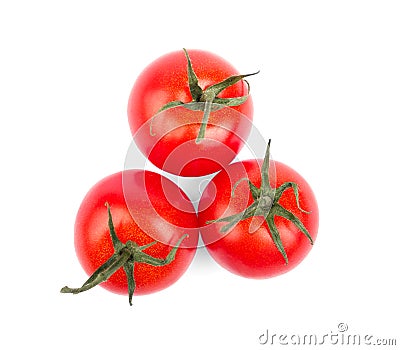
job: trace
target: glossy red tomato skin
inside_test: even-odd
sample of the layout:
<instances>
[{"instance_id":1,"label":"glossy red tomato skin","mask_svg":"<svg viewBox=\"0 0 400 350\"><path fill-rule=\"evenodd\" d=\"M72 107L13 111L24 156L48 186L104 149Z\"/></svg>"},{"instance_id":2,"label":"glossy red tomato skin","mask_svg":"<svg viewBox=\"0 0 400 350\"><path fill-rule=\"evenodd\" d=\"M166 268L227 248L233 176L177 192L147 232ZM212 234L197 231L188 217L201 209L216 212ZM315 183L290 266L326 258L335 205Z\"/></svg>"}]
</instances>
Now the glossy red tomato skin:
<instances>
[{"instance_id":1,"label":"glossy red tomato skin","mask_svg":"<svg viewBox=\"0 0 400 350\"><path fill-rule=\"evenodd\" d=\"M176 282L183 274L189 266L195 254L198 237L197 218L194 210L189 201L185 201L181 208L176 208L172 205L162 189L162 184L166 183L175 190L177 186L160 175L149 171L135 170L126 170L109 176L100 181L91 188L83 200L77 214L75 224L75 248L78 259L86 273L90 275L114 253L108 226L108 216L105 202L109 202L116 234L123 244L128 240L134 241L139 245L144 245L154 241L154 237L150 236L143 230L143 226L139 226L132 216L124 195L123 181L131 180L136 183L134 190L140 190L147 191L146 195L157 210L162 209L162 218L171 223L175 229L169 229L169 244L157 243L144 251L148 254L158 258L165 258L174 245L183 234L187 233L191 236L183 241L176 254L174 261L168 265L156 267L145 264L135 264L134 276L136 284L135 295L142 295L156 292L166 288ZM128 294L128 288L126 276L122 268L121 268L105 282L99 285L110 291L119 294ZM172 196L182 195L185 200L187 197L178 189ZM130 205L135 205L135 198L129 198ZM151 227L153 217L146 218ZM143 198L143 193L138 193L138 198ZM157 223L163 222L156 218Z\"/></svg>"},{"instance_id":2,"label":"glossy red tomato skin","mask_svg":"<svg viewBox=\"0 0 400 350\"><path fill-rule=\"evenodd\" d=\"M292 223L281 217L275 217L275 223L279 231L288 259L289 263L286 265L283 257L274 244L267 226L261 217L254 218L262 224L255 233L249 233L249 228L252 218L241 221L230 231L226 234L221 234L220 229L225 223L206 224L207 221L215 219L240 212L253 202L247 183L243 182L236 188L234 197L231 199L232 186L240 179L246 177L259 187L261 180L260 172L262 160L249 160L232 164L214 177L203 193L199 206L199 222L202 238L210 255L223 267L233 273L247 278L262 279L276 276L288 272L299 264L311 250L312 246L306 236ZM275 161L271 161L269 176L272 188L277 188L284 183L290 181L297 183L299 187L299 198L301 208L309 212L309 214L300 211L297 207L293 190L286 190L279 201L281 205L296 215L303 223L315 242L318 230L319 214L316 198L311 188L304 178L294 170L285 164Z\"/></svg>"},{"instance_id":3,"label":"glossy red tomato skin","mask_svg":"<svg viewBox=\"0 0 400 350\"><path fill-rule=\"evenodd\" d=\"M228 164L241 149L249 133L251 122L253 118L253 103L250 95L243 105L225 108L233 112L224 114L221 119L230 119L235 126L230 135L213 129L217 128L219 124L224 125L226 121L219 119L211 120L207 128L205 138L211 139L211 147L207 153L207 143L200 146L195 142L200 126L202 113L192 113L195 117L187 124L178 129L170 130L167 137L155 137L151 135L148 121L167 103L178 100L188 104L192 99L188 84L187 62L183 50L169 53L157 59L148 65L138 77L131 91L128 102L128 119L131 131L139 148L149 159L153 164L162 169L181 176L200 176L210 174L220 170L223 166ZM187 50L200 85L203 90L213 84L218 83L231 76L240 74L231 64L219 56L207 51L197 50ZM165 170L165 163L170 155L177 147L189 143L191 157L190 164L171 166ZM218 97L224 98L248 95L247 83L241 81L221 92ZM213 160L214 152L221 154L225 151L218 152L216 142L223 148L228 148L231 152L225 152L228 159L224 160L222 166L219 159ZM175 118L174 113L168 113L168 118L176 119L179 124L181 117L181 109ZM187 153L187 144L181 154ZM157 147L159 150L150 151L151 147ZM203 158L206 152L208 160ZM153 120L156 125L158 117ZM139 132L141 127L146 129Z\"/></svg>"}]
</instances>

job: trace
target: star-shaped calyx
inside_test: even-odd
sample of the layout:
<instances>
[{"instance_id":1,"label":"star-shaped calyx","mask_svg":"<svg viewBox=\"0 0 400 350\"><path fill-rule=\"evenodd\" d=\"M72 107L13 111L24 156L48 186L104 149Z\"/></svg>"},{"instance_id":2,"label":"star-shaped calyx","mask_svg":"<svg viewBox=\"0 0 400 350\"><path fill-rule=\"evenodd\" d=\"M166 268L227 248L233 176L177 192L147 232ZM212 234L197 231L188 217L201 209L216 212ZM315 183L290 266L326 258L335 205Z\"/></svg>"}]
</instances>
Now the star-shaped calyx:
<instances>
[{"instance_id":1,"label":"star-shaped calyx","mask_svg":"<svg viewBox=\"0 0 400 350\"><path fill-rule=\"evenodd\" d=\"M108 214L108 225L111 238L114 249L113 255L91 275L91 277L79 288L70 288L66 286L61 289L61 293L68 293L77 294L83 292L92 288L99 284L108 280L110 276L114 274L119 268L123 267L127 278L128 286L129 304L132 305L132 299L135 288L134 267L136 263L143 263L155 266L163 266L170 263L174 260L178 248L182 242L188 235L184 234L178 241L169 253L165 259L156 258L144 252L144 250L157 243L157 240L145 245L140 246L135 242L128 240L124 245L118 238L115 231L110 207L108 203L106 203Z\"/></svg>"},{"instance_id":2,"label":"star-shaped calyx","mask_svg":"<svg viewBox=\"0 0 400 350\"><path fill-rule=\"evenodd\" d=\"M283 193L287 190L291 188L293 189L297 207L301 212L309 213L301 208L299 202L299 192L298 185L293 182L285 182L276 189L271 187L269 179L270 153L270 146L271 140L269 140L261 169L261 184L259 189L247 178L243 178L237 181L233 187L232 192L233 197L238 184L245 180L248 183L251 194L254 201L244 210L240 213L221 218L214 220L207 221L207 224L222 222L228 222L219 230L223 233L227 232L236 225L239 221L258 216L264 218L270 232L272 240L288 265L288 258L285 250L277 227L273 219L277 216L283 217L291 222L307 237L311 244L313 244L313 240L305 226L298 217L278 203ZM255 233L259 226L259 220L252 220L249 227L249 234Z\"/></svg>"},{"instance_id":3,"label":"star-shaped calyx","mask_svg":"<svg viewBox=\"0 0 400 350\"><path fill-rule=\"evenodd\" d=\"M259 73L259 71L253 73L241 75L234 75L218 83L211 85L203 90L199 85L198 78L195 73L188 53L186 49L183 49L187 60L188 82L190 93L193 100L189 103L185 103L179 100L170 102L166 104L159 109L158 113L171 108L184 105L185 108L204 111L199 132L196 139L196 143L199 143L205 136L205 132L209 117L212 110L216 110L220 108L236 106L243 104L248 99L249 95L247 95L231 98L221 98L217 96L227 88L233 85L247 77ZM244 80L248 86L248 93L250 90L248 82Z\"/></svg>"}]
</instances>

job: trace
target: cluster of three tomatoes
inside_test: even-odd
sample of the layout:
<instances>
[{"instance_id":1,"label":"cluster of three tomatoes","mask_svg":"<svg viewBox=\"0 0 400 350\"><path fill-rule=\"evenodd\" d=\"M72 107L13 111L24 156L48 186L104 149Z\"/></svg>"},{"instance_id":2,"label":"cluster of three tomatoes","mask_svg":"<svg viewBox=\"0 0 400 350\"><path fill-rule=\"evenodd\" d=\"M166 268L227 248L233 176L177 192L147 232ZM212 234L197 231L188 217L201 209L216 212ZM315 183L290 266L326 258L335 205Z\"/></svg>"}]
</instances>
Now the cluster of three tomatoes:
<instances>
[{"instance_id":1,"label":"cluster of three tomatoes","mask_svg":"<svg viewBox=\"0 0 400 350\"><path fill-rule=\"evenodd\" d=\"M290 270L301 262L310 250L316 238L318 227L318 207L312 188L297 172L285 164L271 160L269 154L270 142L265 143L265 157L238 161L237 156L245 144L249 145L248 139L253 127L253 103L246 78L256 73L242 75L226 60L208 51L184 49L161 56L146 67L134 83L128 102L128 120L135 144L151 163L162 171L158 172L141 169L127 169L104 178L92 187L86 195L78 211L75 224L75 247L78 258L89 279L79 288L65 287L60 291L77 294L99 284L112 292L129 295L130 303L133 295L148 294L164 289L178 280L190 265L198 248L203 245L218 263L231 272L244 277L261 279L275 276ZM196 186L203 177L209 181L196 206L179 186L164 173L170 173L180 177L191 178Z\"/></svg>"}]
</instances>

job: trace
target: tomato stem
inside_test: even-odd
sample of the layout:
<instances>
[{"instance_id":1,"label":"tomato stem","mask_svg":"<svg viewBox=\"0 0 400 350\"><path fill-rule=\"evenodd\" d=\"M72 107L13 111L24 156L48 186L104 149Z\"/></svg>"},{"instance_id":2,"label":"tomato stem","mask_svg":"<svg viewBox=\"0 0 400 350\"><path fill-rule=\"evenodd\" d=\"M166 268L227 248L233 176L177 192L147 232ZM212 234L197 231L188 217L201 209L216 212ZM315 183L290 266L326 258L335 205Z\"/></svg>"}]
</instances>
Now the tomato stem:
<instances>
[{"instance_id":1,"label":"tomato stem","mask_svg":"<svg viewBox=\"0 0 400 350\"><path fill-rule=\"evenodd\" d=\"M197 107L201 106L201 109L195 109L203 111L203 116L198 134L196 139L196 143L200 143L204 139L209 117L212 110L212 104L218 104L229 107L241 105L248 99L250 88L249 83L243 78L260 73L258 72L248 74L232 76L218 83L212 85L203 90L199 85L197 76L194 70L187 50L183 48L187 61L188 83L192 101L190 102L204 102L204 104L197 104ZM242 80L248 85L248 93L247 95L231 98L217 98L218 95L227 88L237 83ZM158 110L157 114L165 110L185 104L183 101L171 101L163 106ZM152 133L152 127L151 129L151 135Z\"/></svg>"},{"instance_id":2,"label":"tomato stem","mask_svg":"<svg viewBox=\"0 0 400 350\"><path fill-rule=\"evenodd\" d=\"M204 139L205 135L206 127L208 123L209 115L210 117L212 101L206 101L204 107L204 112L200 128L198 135L196 139L196 143L198 144L199 143Z\"/></svg>"},{"instance_id":3,"label":"tomato stem","mask_svg":"<svg viewBox=\"0 0 400 350\"><path fill-rule=\"evenodd\" d=\"M155 266L163 266L171 263L175 258L177 250L182 242L188 235L184 234L170 251L165 259L156 258L142 251L159 242L155 241L139 247L135 242L128 240L124 245L119 239L116 234L111 213L110 205L106 202L106 206L108 211L108 224L110 235L114 249L114 254L102 265L97 269L81 287L77 288L64 287L59 291L62 293L68 293L77 294L88 290L107 280L118 270L122 267L124 270L127 278L128 288L129 304L132 305L132 298L135 290L134 269L135 263L143 263Z\"/></svg>"},{"instance_id":4,"label":"tomato stem","mask_svg":"<svg viewBox=\"0 0 400 350\"><path fill-rule=\"evenodd\" d=\"M281 254L286 264L288 264L288 258L285 250L278 230L275 223L274 218L278 216L282 217L293 223L299 230L302 233L307 237L311 244L313 244L313 239L304 225L299 218L278 203L282 195L287 189L292 188L294 193L297 207L300 211L310 214L300 207L299 198L299 192L298 185L293 182L286 182L276 189L271 187L269 179L270 153L270 147L271 141L269 139L261 169L261 184L259 189L247 178L241 178L233 185L232 194L232 198L239 183L245 181L248 183L250 191L254 200L252 204L240 213L208 221L205 223L210 224L221 222L227 222L227 224L223 225L220 230L222 233L230 231L238 222L246 219L253 218L249 227L249 234L255 233L264 222L267 224L271 237L276 247ZM260 216L264 218L263 222L253 219Z\"/></svg>"}]
</instances>

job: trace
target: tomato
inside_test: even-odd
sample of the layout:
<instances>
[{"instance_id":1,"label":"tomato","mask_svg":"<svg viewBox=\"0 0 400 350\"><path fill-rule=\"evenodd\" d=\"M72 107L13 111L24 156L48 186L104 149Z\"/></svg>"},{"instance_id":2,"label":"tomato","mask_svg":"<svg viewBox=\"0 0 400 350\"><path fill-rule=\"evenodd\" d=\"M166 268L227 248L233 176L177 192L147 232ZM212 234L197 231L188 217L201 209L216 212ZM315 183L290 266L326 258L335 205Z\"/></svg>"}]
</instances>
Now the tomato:
<instances>
[{"instance_id":1,"label":"tomato","mask_svg":"<svg viewBox=\"0 0 400 350\"><path fill-rule=\"evenodd\" d=\"M224 59L210 52L199 50L187 50L168 53L149 64L138 77L130 93L128 104L128 120L135 142L148 159L159 168L177 175L192 177L214 173L230 163L242 147L250 131L253 114L253 105L248 86L243 78L249 75L239 75L236 69Z\"/></svg>"},{"instance_id":2,"label":"tomato","mask_svg":"<svg viewBox=\"0 0 400 350\"><path fill-rule=\"evenodd\" d=\"M210 254L221 266L235 274L249 278L266 278L276 276L291 270L303 260L310 250L317 235L318 227L318 208L316 199L310 186L301 175L287 165L277 161L269 160L269 144L265 160L248 160L233 163L217 174L207 186L199 203L199 222L202 238Z\"/></svg>"},{"instance_id":3,"label":"tomato","mask_svg":"<svg viewBox=\"0 0 400 350\"><path fill-rule=\"evenodd\" d=\"M179 279L189 266L195 254L198 238L197 217L193 206L184 193L173 182L158 174L149 171L137 170L128 170L108 176L92 187L85 197L78 211L75 224L75 247L78 258L83 268L88 275L92 275L101 266L109 264L114 258L115 245L126 244L130 240L134 246L145 247L142 252L137 253L144 259L134 264L132 285L135 295L149 294L163 289L171 285ZM128 275L124 272L125 264L100 285L110 291L120 294L128 294ZM119 243L115 244L110 236L110 219ZM65 286L62 292L81 292ZM166 260L173 258L168 264L164 260L172 250L177 250ZM154 266L150 263L154 263L161 266ZM147 260L149 263L139 263ZM134 256L129 260L134 261Z\"/></svg>"}]
</instances>

